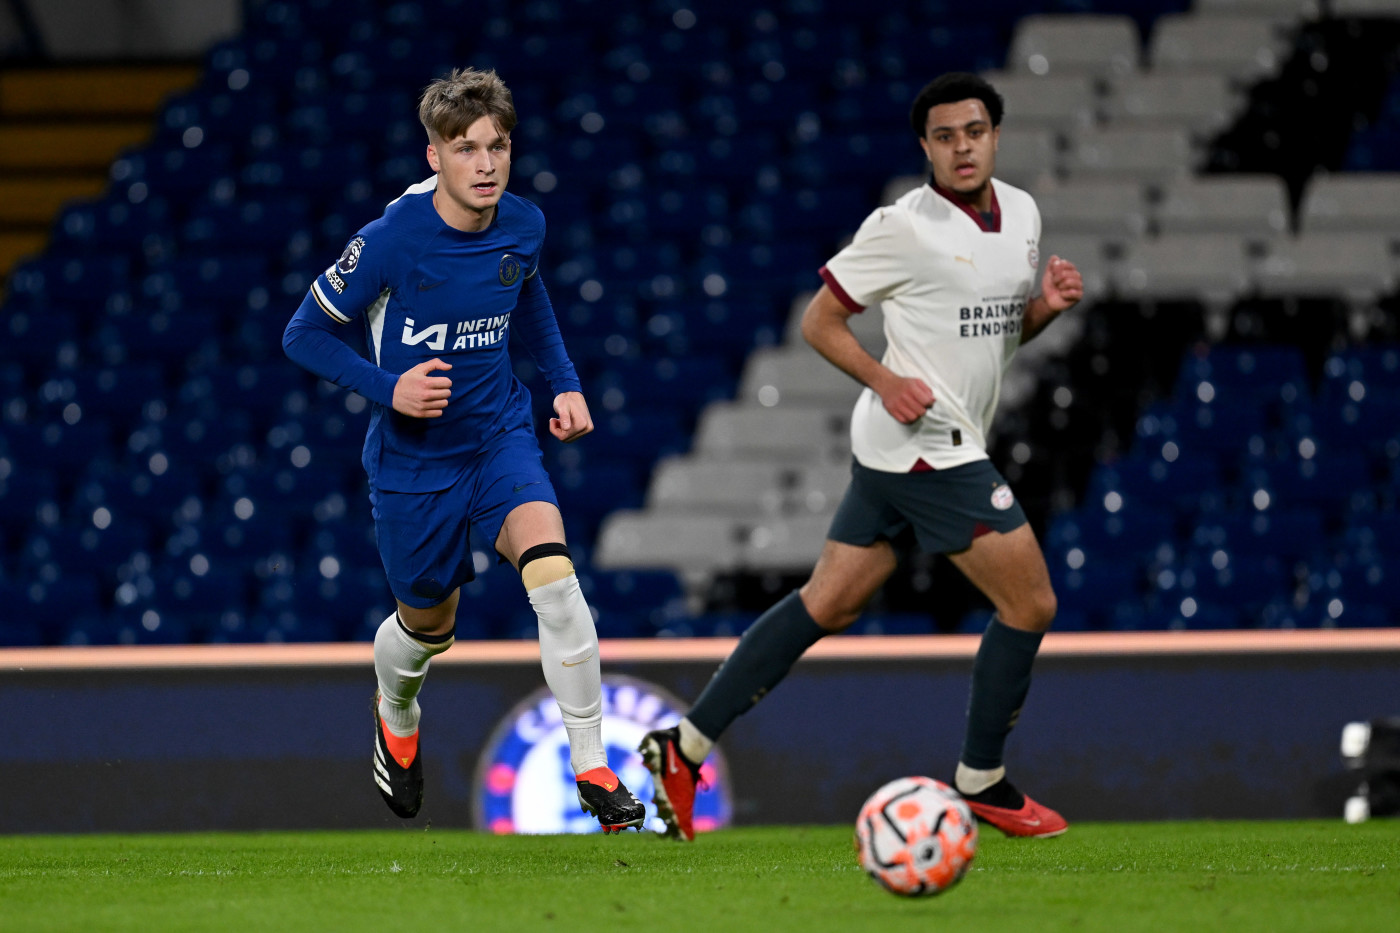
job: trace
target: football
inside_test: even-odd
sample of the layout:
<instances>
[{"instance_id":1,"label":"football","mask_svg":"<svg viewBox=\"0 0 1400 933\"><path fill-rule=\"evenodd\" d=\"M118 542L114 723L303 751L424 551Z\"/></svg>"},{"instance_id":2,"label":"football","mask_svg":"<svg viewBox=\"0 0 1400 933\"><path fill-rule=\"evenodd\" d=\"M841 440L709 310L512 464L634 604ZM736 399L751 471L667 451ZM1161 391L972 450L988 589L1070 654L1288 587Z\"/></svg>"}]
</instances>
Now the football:
<instances>
[{"instance_id":1,"label":"football","mask_svg":"<svg viewBox=\"0 0 1400 933\"><path fill-rule=\"evenodd\" d=\"M885 889L903 896L937 895L956 884L968 870L976 851L978 835L976 823L965 801L950 786L928 777L914 776L893 780L875 791L862 806L856 825L855 843L861 867Z\"/></svg>"}]
</instances>

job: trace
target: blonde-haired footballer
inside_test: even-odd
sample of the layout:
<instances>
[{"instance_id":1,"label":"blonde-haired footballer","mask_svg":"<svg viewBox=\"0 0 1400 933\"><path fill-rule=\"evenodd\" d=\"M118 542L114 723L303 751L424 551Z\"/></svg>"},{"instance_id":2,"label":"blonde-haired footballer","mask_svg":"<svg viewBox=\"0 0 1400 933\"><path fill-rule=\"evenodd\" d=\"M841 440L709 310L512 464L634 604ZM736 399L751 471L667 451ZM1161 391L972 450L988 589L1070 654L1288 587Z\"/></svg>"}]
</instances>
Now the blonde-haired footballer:
<instances>
[{"instance_id":1,"label":"blonde-haired footballer","mask_svg":"<svg viewBox=\"0 0 1400 933\"><path fill-rule=\"evenodd\" d=\"M995 88L975 75L949 72L924 87L911 108L911 126L932 168L930 182L868 216L852 241L819 271L824 283L804 313L802 334L827 360L866 386L855 407L851 429L854 459L851 482L834 518L822 553L807 583L769 609L748 629L679 726L647 734L640 749L655 778L657 806L671 833L691 840L694 795L700 764L727 726L779 682L802 653L820 638L847 629L897 566L892 539L910 531L922 550L945 555L997 608L975 659L965 739L954 782L979 818L1014 836L1055 836L1068 828L1062 816L1018 791L1006 778L1002 750L1028 692L1037 649L1057 610L1042 552L1011 489L988 460L986 438L997 404L1004 368L1018 347L1083 297L1082 279L1072 262L1051 256L1035 293L1041 218L1030 194L993 178L1003 103ZM864 351L848 327L848 317L879 303L889 347L879 362Z\"/></svg>"},{"instance_id":2,"label":"blonde-haired footballer","mask_svg":"<svg viewBox=\"0 0 1400 933\"><path fill-rule=\"evenodd\" d=\"M538 620L544 676L562 712L581 806L597 817L605 833L641 826L645 808L610 769L601 734L602 698L597 634L571 562L558 505L532 425L529 393L513 373L508 347L512 333L524 344L555 393L550 432L566 444L590 432L593 426L577 374L565 350L538 268L546 224L538 207L506 192L516 114L511 94L495 72L467 68L432 82L422 95L418 114L428 136L426 156L434 177L410 188L353 238L338 261L318 277L284 332L284 349L299 365L374 402L362 460L369 476L378 546L398 609L381 624L376 637L373 778L391 811L405 819L418 813L424 795L418 696L431 660L453 644L461 585L475 576L468 534L474 526L518 572ZM373 360L364 360L341 340L340 328L363 317Z\"/></svg>"}]
</instances>

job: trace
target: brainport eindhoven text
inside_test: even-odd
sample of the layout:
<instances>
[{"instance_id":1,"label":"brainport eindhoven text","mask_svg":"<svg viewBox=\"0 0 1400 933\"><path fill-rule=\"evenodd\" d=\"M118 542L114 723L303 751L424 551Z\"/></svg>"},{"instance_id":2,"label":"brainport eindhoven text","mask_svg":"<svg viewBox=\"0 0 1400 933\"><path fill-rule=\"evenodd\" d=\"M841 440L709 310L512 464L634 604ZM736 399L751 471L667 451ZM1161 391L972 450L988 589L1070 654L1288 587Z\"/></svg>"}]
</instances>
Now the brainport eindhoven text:
<instances>
[{"instance_id":1,"label":"brainport eindhoven text","mask_svg":"<svg viewBox=\"0 0 1400 933\"><path fill-rule=\"evenodd\" d=\"M959 319L965 323L960 324L959 333L960 337L978 337L1021 334L1023 316L1025 301L1017 301L1008 303L984 306L962 307L959 311Z\"/></svg>"}]
</instances>

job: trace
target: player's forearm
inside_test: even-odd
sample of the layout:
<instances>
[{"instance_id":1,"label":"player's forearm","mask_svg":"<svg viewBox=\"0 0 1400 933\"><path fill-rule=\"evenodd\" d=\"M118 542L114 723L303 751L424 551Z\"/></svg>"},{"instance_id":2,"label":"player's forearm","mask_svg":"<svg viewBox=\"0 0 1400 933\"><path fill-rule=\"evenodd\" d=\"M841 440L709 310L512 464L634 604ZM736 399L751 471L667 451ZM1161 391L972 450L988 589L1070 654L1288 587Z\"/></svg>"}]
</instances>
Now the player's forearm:
<instances>
[{"instance_id":1,"label":"player's forearm","mask_svg":"<svg viewBox=\"0 0 1400 933\"><path fill-rule=\"evenodd\" d=\"M1052 309L1043 296L1037 296L1028 302L1023 313L1021 343L1024 345L1046 328L1062 311Z\"/></svg>"},{"instance_id":2,"label":"player's forearm","mask_svg":"<svg viewBox=\"0 0 1400 933\"><path fill-rule=\"evenodd\" d=\"M512 315L512 327L544 376L556 396L568 392L581 392L582 386L575 369L567 354L553 309L543 282L537 274L524 284L515 310Z\"/></svg>"},{"instance_id":3,"label":"player's forearm","mask_svg":"<svg viewBox=\"0 0 1400 933\"><path fill-rule=\"evenodd\" d=\"M304 368L326 380L355 392L380 405L392 408L396 376L367 361L341 340L336 332L321 326L313 315L326 316L317 308L307 309L303 306L284 329L283 348L289 358ZM327 326L340 327L327 319Z\"/></svg>"},{"instance_id":4,"label":"player's forearm","mask_svg":"<svg viewBox=\"0 0 1400 933\"><path fill-rule=\"evenodd\" d=\"M803 320L802 329L803 337L821 355L839 369L860 383L880 392L881 386L894 374L865 350L852 332L844 316L809 310Z\"/></svg>"}]
</instances>

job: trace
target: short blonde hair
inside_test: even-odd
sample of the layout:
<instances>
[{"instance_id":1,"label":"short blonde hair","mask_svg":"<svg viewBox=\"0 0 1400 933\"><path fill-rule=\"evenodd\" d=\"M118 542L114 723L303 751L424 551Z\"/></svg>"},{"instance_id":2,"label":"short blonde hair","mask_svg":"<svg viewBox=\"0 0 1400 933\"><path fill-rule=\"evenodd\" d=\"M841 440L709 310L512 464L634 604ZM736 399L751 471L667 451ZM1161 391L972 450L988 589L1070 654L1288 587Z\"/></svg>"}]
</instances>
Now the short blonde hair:
<instances>
[{"instance_id":1,"label":"short blonde hair","mask_svg":"<svg viewBox=\"0 0 1400 933\"><path fill-rule=\"evenodd\" d=\"M517 123L512 94L494 70L479 71L469 67L464 69L455 69L447 75L432 82L424 89L419 102L419 118L430 138L446 142L463 135L471 125L484 116L490 117L502 134L508 135Z\"/></svg>"}]
</instances>

